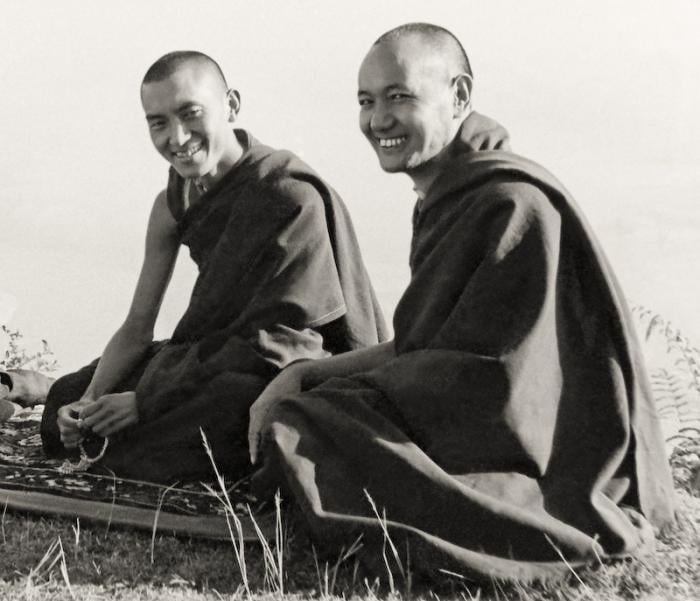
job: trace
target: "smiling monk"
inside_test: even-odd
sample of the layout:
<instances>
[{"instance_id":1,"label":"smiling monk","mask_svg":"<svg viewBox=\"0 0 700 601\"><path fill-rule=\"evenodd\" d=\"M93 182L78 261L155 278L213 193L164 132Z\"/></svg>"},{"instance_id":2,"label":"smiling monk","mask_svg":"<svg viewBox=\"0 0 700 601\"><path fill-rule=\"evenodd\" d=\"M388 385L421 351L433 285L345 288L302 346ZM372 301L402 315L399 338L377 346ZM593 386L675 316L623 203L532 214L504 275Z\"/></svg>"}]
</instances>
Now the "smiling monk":
<instances>
[{"instance_id":1,"label":"smiling monk","mask_svg":"<svg viewBox=\"0 0 700 601\"><path fill-rule=\"evenodd\" d=\"M120 476L164 482L180 479L209 479L213 472L203 447L200 428L207 437L219 468L235 477L249 470L246 435L249 405L280 370L294 361L327 356L377 343L385 339L383 321L362 262L350 219L339 196L294 154L265 147L244 130L232 128L240 108L239 92L228 88L218 64L200 52L184 51L165 55L148 69L141 87L141 98L153 145L171 165L167 187L156 197L148 226L144 261L127 318L111 339L99 361L57 381L50 390L42 424L43 447L50 456L64 454L82 445L88 454L98 453L109 439L100 464ZM153 327L181 245L187 246L200 271L187 309L169 341L153 343Z\"/></svg>"},{"instance_id":2,"label":"smiling monk","mask_svg":"<svg viewBox=\"0 0 700 601\"><path fill-rule=\"evenodd\" d=\"M464 48L450 32L429 24L407 24L384 34L371 48L359 70L360 125L385 171L408 174L417 193L410 258L412 278L394 313L395 340L331 358L294 365L275 379L251 408L250 446L253 461L262 453L263 467L256 477L259 486L282 485L296 500L314 536L329 548L346 547L362 534L364 559L383 572L382 548L387 532L406 567L438 577L443 569L478 579L534 580L565 575L574 567L603 558L641 554L653 548L654 530L675 520L672 484L643 362L622 292L605 257L584 218L563 186L539 165L509 152L506 131L471 110L472 74Z\"/></svg>"}]
</instances>

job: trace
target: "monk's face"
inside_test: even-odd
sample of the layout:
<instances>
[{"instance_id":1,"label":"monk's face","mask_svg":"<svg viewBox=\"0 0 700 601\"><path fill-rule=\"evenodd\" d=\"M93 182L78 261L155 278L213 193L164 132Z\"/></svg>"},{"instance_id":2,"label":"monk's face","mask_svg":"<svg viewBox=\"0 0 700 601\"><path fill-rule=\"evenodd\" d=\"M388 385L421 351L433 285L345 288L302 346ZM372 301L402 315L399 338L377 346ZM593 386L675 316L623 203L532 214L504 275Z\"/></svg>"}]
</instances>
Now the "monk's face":
<instances>
[{"instance_id":1,"label":"monk's face","mask_svg":"<svg viewBox=\"0 0 700 601\"><path fill-rule=\"evenodd\" d=\"M220 179L237 160L236 149L237 142L230 123L235 119L235 112L231 108L224 83L213 70L194 63L185 63L166 79L143 84L141 92L142 105L146 114L151 139L158 152L185 178L203 178L211 182Z\"/></svg>"},{"instance_id":2,"label":"monk's face","mask_svg":"<svg viewBox=\"0 0 700 601\"><path fill-rule=\"evenodd\" d=\"M388 172L405 172L410 174L415 170L438 168L439 159L458 131L460 121L454 117L454 92L446 59L441 61L438 52L427 47L418 36L409 35L395 41L382 43L372 48L362 63L359 73L358 99L360 106L360 127L377 154L382 168Z\"/></svg>"}]
</instances>

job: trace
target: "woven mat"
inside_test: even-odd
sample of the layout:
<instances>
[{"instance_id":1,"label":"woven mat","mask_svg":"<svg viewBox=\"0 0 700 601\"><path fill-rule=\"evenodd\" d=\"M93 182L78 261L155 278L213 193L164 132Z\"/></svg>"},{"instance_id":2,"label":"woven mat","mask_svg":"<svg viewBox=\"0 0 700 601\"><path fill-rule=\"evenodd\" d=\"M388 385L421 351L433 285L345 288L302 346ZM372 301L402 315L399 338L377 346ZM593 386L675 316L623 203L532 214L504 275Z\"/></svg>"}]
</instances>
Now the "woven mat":
<instances>
[{"instance_id":1,"label":"woven mat","mask_svg":"<svg viewBox=\"0 0 700 601\"><path fill-rule=\"evenodd\" d=\"M121 479L113 476L84 473L63 474L59 469L64 460L47 459L43 456L39 431L42 407L22 410L0 424L0 505L9 509L70 516L116 524L216 539L225 539L230 536L224 504L201 483L190 483L167 487L151 483ZM247 481L231 484L227 482L227 493L236 514L241 521L245 538L257 539L250 517L249 506L263 532L271 526L272 518L247 490ZM210 484L219 493L218 485Z\"/></svg>"}]
</instances>

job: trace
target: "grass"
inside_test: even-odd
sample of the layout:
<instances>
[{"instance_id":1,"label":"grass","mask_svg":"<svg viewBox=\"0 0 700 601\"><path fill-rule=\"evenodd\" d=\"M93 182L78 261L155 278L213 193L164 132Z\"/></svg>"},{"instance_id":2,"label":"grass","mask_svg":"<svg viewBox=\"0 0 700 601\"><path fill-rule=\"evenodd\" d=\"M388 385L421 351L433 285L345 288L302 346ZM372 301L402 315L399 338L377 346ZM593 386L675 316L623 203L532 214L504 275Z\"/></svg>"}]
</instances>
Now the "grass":
<instances>
[{"instance_id":1,"label":"grass","mask_svg":"<svg viewBox=\"0 0 700 601\"><path fill-rule=\"evenodd\" d=\"M664 340L670 364L657 373L655 392L665 407L677 408L681 437L671 462L681 504L679 527L660 535L656 554L642 559L617 561L573 572L564 583L532 586L490 584L479 588L466 582L458 575L444 571L441 580L427 589L413 583L410 565L402 566L398 552L387 534L383 551L386 573L383 579L368 579L356 559L357 543L327 561L320 561L310 541L282 513L277 499L278 517L274 540L243 544L240 527L218 472L218 490L210 489L228 510L230 542L215 542L128 530L60 518L47 518L2 511L0 518L0 599L36 601L73 600L241 600L356 599L362 601L419 599L429 601L452 599L463 601L547 601L610 600L689 601L700 598L700 495L693 483L698 476L700 463L700 440L694 435L699 421L693 412L685 411L688 393L700 394L700 352L665 322L647 310L639 310L647 341L655 334ZM368 497L380 524L386 519Z\"/></svg>"},{"instance_id":2,"label":"grass","mask_svg":"<svg viewBox=\"0 0 700 601\"><path fill-rule=\"evenodd\" d=\"M441 581L428 589L410 586L410 569L402 580L368 580L355 558L354 549L342 550L334 561L320 562L309 540L297 529L291 526L283 537L281 518L278 533L268 546L246 543L245 551L230 542L214 542L114 528L67 519L40 517L6 512L2 514L0 549L0 599L47 601L61 599L85 600L102 599L147 600L271 599L290 601L311 598L330 599L341 598L373 601L378 598L439 600L444 599L495 601L515 599L526 601L565 600L624 600L641 599L689 601L700 597L700 497L691 493L684 457L696 456L696 447L690 444L674 457L674 472L677 477L681 507L679 527L660 536L657 553L642 560L626 560L573 572L566 582L545 586L502 586L495 583L479 588L470 586L458 576L445 572ZM395 560L389 539L387 562Z\"/></svg>"}]
</instances>

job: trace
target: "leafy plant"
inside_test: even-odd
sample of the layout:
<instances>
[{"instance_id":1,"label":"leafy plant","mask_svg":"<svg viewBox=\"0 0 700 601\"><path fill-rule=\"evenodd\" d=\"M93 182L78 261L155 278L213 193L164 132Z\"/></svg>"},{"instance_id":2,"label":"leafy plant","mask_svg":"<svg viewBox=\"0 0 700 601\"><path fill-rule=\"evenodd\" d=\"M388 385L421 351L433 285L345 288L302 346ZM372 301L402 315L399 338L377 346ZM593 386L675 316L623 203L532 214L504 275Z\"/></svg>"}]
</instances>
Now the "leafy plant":
<instances>
[{"instance_id":1,"label":"leafy plant","mask_svg":"<svg viewBox=\"0 0 700 601\"><path fill-rule=\"evenodd\" d=\"M9 328L5 325L1 325L0 330L2 334L7 340L7 347L4 352L4 356L0 362L0 369L4 370L13 369L31 369L43 372L50 372L54 371L58 368L58 364L54 357L54 353L50 348L46 340L41 340L41 349L33 353L27 350L23 341L23 336L19 330L14 330Z\"/></svg>"}]
</instances>

